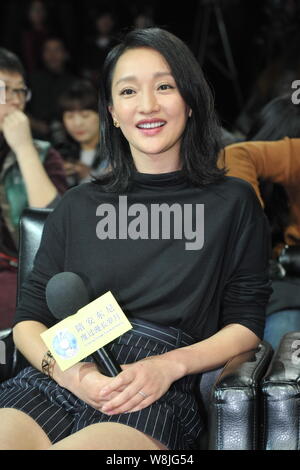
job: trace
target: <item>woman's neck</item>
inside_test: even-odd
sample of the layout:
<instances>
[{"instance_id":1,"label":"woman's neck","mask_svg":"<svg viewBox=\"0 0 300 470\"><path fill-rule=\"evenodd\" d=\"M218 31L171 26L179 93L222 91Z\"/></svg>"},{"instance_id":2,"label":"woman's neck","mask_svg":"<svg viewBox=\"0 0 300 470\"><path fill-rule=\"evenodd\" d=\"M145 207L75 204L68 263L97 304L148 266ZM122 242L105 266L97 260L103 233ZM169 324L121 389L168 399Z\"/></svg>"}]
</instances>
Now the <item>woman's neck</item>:
<instances>
[{"instance_id":1,"label":"woman's neck","mask_svg":"<svg viewBox=\"0 0 300 470\"><path fill-rule=\"evenodd\" d=\"M134 158L134 161L136 169L139 173L158 174L169 173L181 170L182 168L182 163L180 157L174 158L165 158L160 155L156 156L152 156L141 158Z\"/></svg>"},{"instance_id":2,"label":"woman's neck","mask_svg":"<svg viewBox=\"0 0 300 470\"><path fill-rule=\"evenodd\" d=\"M81 143L81 149L84 150L92 150L96 148L99 143L99 135L96 135L96 136L87 142L85 142Z\"/></svg>"}]
</instances>

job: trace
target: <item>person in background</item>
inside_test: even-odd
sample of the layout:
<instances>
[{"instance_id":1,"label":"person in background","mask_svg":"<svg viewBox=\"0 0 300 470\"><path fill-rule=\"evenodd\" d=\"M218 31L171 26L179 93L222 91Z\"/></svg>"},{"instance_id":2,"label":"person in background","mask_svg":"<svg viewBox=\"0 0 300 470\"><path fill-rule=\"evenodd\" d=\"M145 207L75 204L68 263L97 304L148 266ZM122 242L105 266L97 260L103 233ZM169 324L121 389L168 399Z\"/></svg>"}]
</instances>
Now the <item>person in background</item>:
<instances>
[{"instance_id":1,"label":"person in background","mask_svg":"<svg viewBox=\"0 0 300 470\"><path fill-rule=\"evenodd\" d=\"M107 166L106 162L101 159L99 146L100 138L100 121L98 109L98 95L96 90L92 84L85 80L78 80L71 85L62 95L59 100L59 108L61 117L66 133L66 138L57 143L56 147L64 158L65 162L64 166L68 181L70 187L90 180L92 176L98 176L105 170Z\"/></svg>"},{"instance_id":2,"label":"person in background","mask_svg":"<svg viewBox=\"0 0 300 470\"><path fill-rule=\"evenodd\" d=\"M221 158L221 165L225 164L229 170L228 174L242 178L252 184L270 222L272 238L272 258L270 262L270 270L273 280L272 284L273 290L266 312L267 316L264 337L276 350L283 335L291 331L300 331L300 265L297 272L291 272L283 267L279 261L285 247L295 247L291 250L286 252L289 256L299 256L300 248L300 106L293 103L290 95L283 95L274 99L262 109L247 136L248 141L227 146Z\"/></svg>"},{"instance_id":3,"label":"person in background","mask_svg":"<svg viewBox=\"0 0 300 470\"><path fill-rule=\"evenodd\" d=\"M1 95L5 98L0 105L0 287L0 329L11 327L15 310L17 274L16 270L18 239L18 225L22 211L28 206L37 208L54 207L62 194L67 188L62 159L48 142L36 141L32 139L29 120L24 112L26 104L30 96L30 92L26 85L24 69L17 56L5 49L0 48L0 82L2 89Z\"/></svg>"},{"instance_id":4,"label":"person in background","mask_svg":"<svg viewBox=\"0 0 300 470\"><path fill-rule=\"evenodd\" d=\"M0 385L0 449L184 450L195 449L205 425L197 400L195 386L197 375L225 364L233 356L256 348L263 333L265 308L270 292L268 276L268 239L267 220L250 185L243 181L226 176L226 171L217 167L220 145L220 129L215 113L212 95L197 61L185 44L171 33L158 28L131 31L109 54L104 65L100 90L101 152L110 162L110 171L96 180L69 190L53 213L47 219L40 248L32 271L23 287L13 330L15 344L31 365L17 376ZM109 289L113 292L134 328L111 343L109 347L123 369L115 378L100 373L91 357L62 372L39 335L57 322L46 303L45 288L52 276L65 270L80 273L87 283L91 298L97 298ZM114 235L116 220L112 217L107 231L107 211L120 211L123 197L127 197L129 215L135 217L130 223L119 221L119 230L129 232L128 237ZM163 228L150 213L158 204L163 212ZM165 227L170 218L174 221L167 237ZM193 236L188 228L197 225ZM186 233L178 235L183 225ZM184 219L178 219L184 210Z\"/></svg>"},{"instance_id":5,"label":"person in background","mask_svg":"<svg viewBox=\"0 0 300 470\"><path fill-rule=\"evenodd\" d=\"M85 78L93 82L95 86L98 86L102 67L105 59L108 53L116 43L115 35L116 25L116 21L113 12L108 9L104 9L103 11L97 12L93 19L94 27L95 31L93 35L83 42L83 48L80 54L81 60L81 75Z\"/></svg>"},{"instance_id":6,"label":"person in background","mask_svg":"<svg viewBox=\"0 0 300 470\"><path fill-rule=\"evenodd\" d=\"M47 24L48 14L47 9L44 2L40 0L34 0L29 3L27 18L28 26L24 29L21 35L21 54L27 74L31 74L42 66L42 52L43 44L50 34L49 25Z\"/></svg>"},{"instance_id":7,"label":"person in background","mask_svg":"<svg viewBox=\"0 0 300 470\"><path fill-rule=\"evenodd\" d=\"M32 92L32 98L28 109L34 136L38 138L51 140L53 129L59 119L58 102L58 98L70 85L75 79L74 75L70 73L67 66L69 58L69 55L62 39L57 37L51 37L44 42L42 55L43 65L42 69L34 73L29 77L30 85Z\"/></svg>"}]
</instances>

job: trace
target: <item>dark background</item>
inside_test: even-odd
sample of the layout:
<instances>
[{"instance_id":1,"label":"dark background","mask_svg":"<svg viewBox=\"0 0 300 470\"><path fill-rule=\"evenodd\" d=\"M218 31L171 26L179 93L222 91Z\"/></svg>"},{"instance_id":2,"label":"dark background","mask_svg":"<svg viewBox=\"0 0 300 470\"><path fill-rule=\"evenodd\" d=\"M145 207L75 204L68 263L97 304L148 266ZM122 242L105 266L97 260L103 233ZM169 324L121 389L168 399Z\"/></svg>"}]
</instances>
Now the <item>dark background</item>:
<instances>
[{"instance_id":1,"label":"dark background","mask_svg":"<svg viewBox=\"0 0 300 470\"><path fill-rule=\"evenodd\" d=\"M274 81L289 69L296 80L298 72L299 39L298 35L300 2L296 0L221 0L215 2L211 0L188 0L177 2L166 0L139 1L113 0L108 3L97 0L46 0L50 15L50 21L55 32L64 38L70 52L72 60L76 64L76 55L82 40L92 32L94 12L108 5L114 12L117 18L117 28L121 31L132 26L134 16L139 12L145 11L152 16L155 24L164 27L177 35L185 41L197 56L204 41L202 36L204 29L202 22L208 9L217 4L226 28L228 43L227 50L231 53L237 74L234 81L215 62L228 69L224 50L224 42L221 38L214 10L212 10L203 60L199 60L215 95L217 109L224 126L231 130L242 126L241 116L245 113L255 111L267 101L282 90L273 90ZM20 31L26 26L26 13L29 1L24 0L0 0L0 45L9 48L20 55ZM290 81L284 85L283 90L290 87Z\"/></svg>"}]
</instances>

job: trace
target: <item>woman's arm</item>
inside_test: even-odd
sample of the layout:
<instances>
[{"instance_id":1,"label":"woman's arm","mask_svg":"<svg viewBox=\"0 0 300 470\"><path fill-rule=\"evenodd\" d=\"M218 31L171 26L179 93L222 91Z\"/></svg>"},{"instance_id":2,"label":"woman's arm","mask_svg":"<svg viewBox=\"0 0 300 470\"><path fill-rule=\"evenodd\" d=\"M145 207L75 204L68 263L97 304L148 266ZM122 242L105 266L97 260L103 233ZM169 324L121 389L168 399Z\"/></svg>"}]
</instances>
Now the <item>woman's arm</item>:
<instances>
[{"instance_id":1,"label":"woman's arm","mask_svg":"<svg viewBox=\"0 0 300 470\"><path fill-rule=\"evenodd\" d=\"M173 350L161 355L144 359L134 364L123 366L124 371L111 381L109 385L102 390L101 397L106 398L112 393L124 386L124 391L104 405L103 410L110 415L133 411L138 411L151 404L167 392L172 383L186 375L195 374L214 369L225 364L231 358L239 354L257 348L260 339L249 329L239 324L232 324L226 326L214 335L207 339L189 346ZM139 394L140 390L146 394L146 398Z\"/></svg>"},{"instance_id":2,"label":"woman's arm","mask_svg":"<svg viewBox=\"0 0 300 470\"><path fill-rule=\"evenodd\" d=\"M80 362L63 373L56 363L52 372L52 378L61 386L69 390L76 396L84 401L96 409L101 409L107 400L118 394L123 389L122 387L109 397L101 398L100 393L103 388L109 384L112 379L101 374L94 363L86 363ZM44 356L48 349L40 336L48 328L41 323L34 321L25 321L17 324L13 329L13 338L17 348L34 368L42 372L42 361Z\"/></svg>"},{"instance_id":3,"label":"woman's arm","mask_svg":"<svg viewBox=\"0 0 300 470\"><path fill-rule=\"evenodd\" d=\"M183 375L194 374L217 368L224 365L231 358L241 353L254 349L258 346L260 340L252 331L240 324L232 324L226 326L221 330L209 338L189 346L171 351L165 354L165 359L171 361L170 366L172 362L174 367L183 371Z\"/></svg>"},{"instance_id":4,"label":"woman's arm","mask_svg":"<svg viewBox=\"0 0 300 470\"><path fill-rule=\"evenodd\" d=\"M33 367L42 372L42 359L48 349L45 344L41 339L40 334L47 330L46 326L38 322L34 321L25 321L17 324L13 329L13 336L14 342L17 348Z\"/></svg>"},{"instance_id":5,"label":"woman's arm","mask_svg":"<svg viewBox=\"0 0 300 470\"><path fill-rule=\"evenodd\" d=\"M228 176L234 176L248 181L253 187L262 205L263 205L259 189L259 177L280 184L287 188L295 185L299 186L300 174L300 165L298 156L300 151L300 139L287 139L271 142L243 142L227 146L221 154L219 160L220 165L225 165L228 169Z\"/></svg>"},{"instance_id":6,"label":"woman's arm","mask_svg":"<svg viewBox=\"0 0 300 470\"><path fill-rule=\"evenodd\" d=\"M48 206L58 195L58 191L47 174L44 167L34 146L28 118L23 112L18 110L13 112L6 117L3 123L3 132L6 140L11 149L15 152L22 175L25 183L28 196L29 205L38 208L43 208Z\"/></svg>"}]
</instances>

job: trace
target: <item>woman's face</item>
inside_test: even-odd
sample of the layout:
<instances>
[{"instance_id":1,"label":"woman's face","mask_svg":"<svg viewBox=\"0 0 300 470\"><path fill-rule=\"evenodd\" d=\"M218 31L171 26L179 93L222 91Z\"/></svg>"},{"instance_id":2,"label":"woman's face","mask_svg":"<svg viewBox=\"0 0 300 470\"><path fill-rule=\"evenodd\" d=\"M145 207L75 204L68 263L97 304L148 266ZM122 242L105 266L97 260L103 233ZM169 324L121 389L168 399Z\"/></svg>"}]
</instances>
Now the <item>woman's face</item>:
<instances>
[{"instance_id":1,"label":"woman's face","mask_svg":"<svg viewBox=\"0 0 300 470\"><path fill-rule=\"evenodd\" d=\"M100 122L98 113L92 110L77 110L75 111L65 111L63 115L63 120L65 127L67 131L75 141L82 145L87 144L96 141L99 135L99 128Z\"/></svg>"},{"instance_id":2,"label":"woman's face","mask_svg":"<svg viewBox=\"0 0 300 470\"><path fill-rule=\"evenodd\" d=\"M189 114L189 109L181 96L168 64L162 55L154 49L146 48L135 48L127 51L121 56L116 65L112 83L112 105L109 109L114 120L118 122L123 133L129 144L137 168L141 167L146 157L153 162L163 158L166 161L180 162L180 145Z\"/></svg>"}]
</instances>

